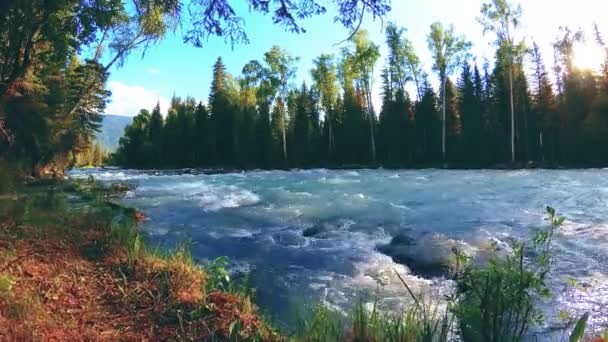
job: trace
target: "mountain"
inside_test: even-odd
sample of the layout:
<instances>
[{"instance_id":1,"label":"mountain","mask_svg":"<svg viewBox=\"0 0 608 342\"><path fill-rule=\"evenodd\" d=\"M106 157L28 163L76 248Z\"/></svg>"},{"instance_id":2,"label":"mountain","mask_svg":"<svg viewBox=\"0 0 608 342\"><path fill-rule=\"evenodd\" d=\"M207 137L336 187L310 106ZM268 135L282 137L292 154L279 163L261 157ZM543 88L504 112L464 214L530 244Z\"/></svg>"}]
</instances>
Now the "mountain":
<instances>
[{"instance_id":1,"label":"mountain","mask_svg":"<svg viewBox=\"0 0 608 342\"><path fill-rule=\"evenodd\" d=\"M119 139L123 136L125 127L132 122L132 117L123 116L115 115L104 115L104 119L102 123L102 127L100 132L96 135L96 141L100 143L104 149L114 151L118 146Z\"/></svg>"}]
</instances>

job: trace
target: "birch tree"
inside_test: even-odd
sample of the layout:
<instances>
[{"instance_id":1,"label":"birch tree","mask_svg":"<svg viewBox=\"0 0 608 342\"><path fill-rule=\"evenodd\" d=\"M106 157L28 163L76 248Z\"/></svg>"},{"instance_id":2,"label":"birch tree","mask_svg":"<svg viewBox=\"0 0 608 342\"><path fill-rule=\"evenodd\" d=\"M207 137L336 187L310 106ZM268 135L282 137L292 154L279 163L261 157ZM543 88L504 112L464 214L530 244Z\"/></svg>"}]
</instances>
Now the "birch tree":
<instances>
[{"instance_id":1,"label":"birch tree","mask_svg":"<svg viewBox=\"0 0 608 342\"><path fill-rule=\"evenodd\" d=\"M464 37L455 35L453 24L445 28L441 22L436 22L431 25L431 32L427 38L429 47L434 59L433 69L437 72L439 77L441 86L442 108L442 116L441 120L442 132L442 160L446 161L446 85L448 77L460 66L467 56L472 44L466 41Z\"/></svg>"},{"instance_id":2,"label":"birch tree","mask_svg":"<svg viewBox=\"0 0 608 342\"><path fill-rule=\"evenodd\" d=\"M498 47L506 49L506 53L503 58L507 58L506 63L508 67L509 93L509 97L511 117L511 161L515 162L516 157L515 144L515 119L514 96L513 84L514 72L514 65L516 60L520 59L525 49L524 41L518 39L517 32L519 28L522 14L521 6L515 6L506 0L492 0L492 2L483 4L481 10L481 15L477 20L483 27L484 34L488 32L493 32L496 36L495 42Z\"/></svg>"}]
</instances>

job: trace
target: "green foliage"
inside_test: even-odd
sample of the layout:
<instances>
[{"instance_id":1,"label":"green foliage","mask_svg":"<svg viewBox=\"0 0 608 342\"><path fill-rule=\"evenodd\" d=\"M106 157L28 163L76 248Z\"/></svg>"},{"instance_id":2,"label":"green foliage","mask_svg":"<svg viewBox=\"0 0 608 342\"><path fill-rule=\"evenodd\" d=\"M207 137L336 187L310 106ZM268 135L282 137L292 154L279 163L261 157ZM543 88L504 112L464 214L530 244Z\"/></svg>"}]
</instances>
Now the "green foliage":
<instances>
[{"instance_id":1,"label":"green foliage","mask_svg":"<svg viewBox=\"0 0 608 342\"><path fill-rule=\"evenodd\" d=\"M10 292L15 283L15 282L11 277L1 274L0 275L0 295L4 295Z\"/></svg>"},{"instance_id":2,"label":"green foliage","mask_svg":"<svg viewBox=\"0 0 608 342\"><path fill-rule=\"evenodd\" d=\"M513 243L513 252L505 257L492 256L486 266L480 267L465 264L465 256L458 255L461 264L465 265L456 278L458 296L452 310L458 322L460 333L465 340L478 341L507 341L520 340L532 325L539 323L543 320L543 316L536 304L537 298L548 298L551 294L545 279L550 269L552 256L551 245L554 233L564 221L563 217L557 216L554 208L546 207L549 228L538 230L532 240L532 245L535 255L532 260L524 261L524 255L527 247L522 243Z\"/></svg>"},{"instance_id":3,"label":"green foliage","mask_svg":"<svg viewBox=\"0 0 608 342\"><path fill-rule=\"evenodd\" d=\"M315 60L312 72L314 85L298 116L290 98L296 58L276 45L264 54L264 63L252 61L245 66L242 77L236 79L227 73L220 59L214 68L214 80L208 105L175 99L164 121L157 105L151 115L127 129L120 151L111 159L116 164L132 167L191 167L268 168L363 165L407 166L448 161L469 166L485 166L508 162L543 162L549 164L605 165L608 142L608 66L602 65L600 73L577 69L573 61L575 43L582 41L584 32L563 28L555 44L555 92L537 49L532 48L534 92L529 90L524 60L527 50L520 33L521 7L504 0L493 0L483 5L478 19L485 32L492 32L496 39L496 61L483 78L476 72L455 90L446 89L453 71L462 64L470 43L455 35L452 27L433 23L428 41L442 90L431 90L405 29L391 23L386 29L387 58L381 111L377 120L371 95L375 62L380 58L378 45L371 41L363 29L354 34L338 68L331 55L322 55ZM199 47L207 36L219 35L234 43L246 39L242 20L230 5L232 1L194 1L187 12L181 0L161 1L67 0L44 2L12 0L0 8L0 154L10 160L21 160L33 176L61 176L65 168L74 165L74 156L90 153L93 135L98 131L108 97L106 86L108 71L137 49L146 50L185 20L189 23L184 39ZM295 32L304 32L297 20L326 11L317 1L292 1L288 7L281 2L247 0L254 12L273 13L273 21ZM332 2L340 11L335 20L353 29L364 13L383 16L391 9L386 1L377 1L372 5L361 0ZM606 49L605 41L596 26L594 36L597 44ZM440 94L441 118L436 117L437 104L431 93ZM415 94L407 94L407 83L414 81ZM97 165L100 158L87 158L87 164ZM79 60L82 51L91 51L92 56ZM476 92L472 96L471 78Z\"/></svg>"},{"instance_id":4,"label":"green foliage","mask_svg":"<svg viewBox=\"0 0 608 342\"><path fill-rule=\"evenodd\" d=\"M0 5L0 154L13 159L26 160L35 176L62 176L64 168L71 166L71 155L88 149L94 134L99 130L103 112L110 93L105 89L109 70L115 65L122 65L131 52L140 49L144 51L162 38L184 20L188 19L188 28L184 40L200 47L203 37L222 36L234 43L247 40L241 20L229 4L233 1L195 1L187 7L181 0L161 1L72 0L40 1L14 0ZM271 4L258 0L248 0L252 10L263 13L274 12L273 21L299 33L304 31L296 20L326 12L325 8L315 1L298 1L289 4ZM365 13L383 17L390 9L389 4L382 0L370 7L358 0L335 4L341 14L339 22L350 27L354 19ZM280 75L283 98L287 94L286 83L289 68L283 68L289 60L275 53L273 72ZM220 117L223 123L220 137L234 137L236 133L232 132L234 117L232 109L227 109ZM235 145L229 138L218 147L227 146L226 163L235 163ZM193 164L192 153L186 153L171 160L174 165ZM89 50L91 57L81 64L76 57ZM118 159L117 163L142 165L136 161ZM286 159L286 134L283 128L283 151ZM147 161L159 150L154 150L144 157Z\"/></svg>"},{"instance_id":5,"label":"green foliage","mask_svg":"<svg viewBox=\"0 0 608 342\"><path fill-rule=\"evenodd\" d=\"M207 286L208 290L217 289L223 291L229 291L231 288L231 280L230 275L228 271L229 259L226 257L220 257L213 260L206 266L206 270L208 274Z\"/></svg>"},{"instance_id":6,"label":"green foliage","mask_svg":"<svg viewBox=\"0 0 608 342\"><path fill-rule=\"evenodd\" d=\"M576 323L576 324L572 332L569 337L569 342L579 342L583 341L584 336L588 318L589 318L589 313L585 313Z\"/></svg>"},{"instance_id":7,"label":"green foliage","mask_svg":"<svg viewBox=\"0 0 608 342\"><path fill-rule=\"evenodd\" d=\"M76 153L75 158L75 167L97 167L102 166L108 157L108 153L97 143L90 146L83 151Z\"/></svg>"},{"instance_id":8,"label":"green foliage","mask_svg":"<svg viewBox=\"0 0 608 342\"><path fill-rule=\"evenodd\" d=\"M300 319L296 328L295 339L299 341L312 342L337 341L342 340L345 334L344 317L322 305L316 307L309 317Z\"/></svg>"},{"instance_id":9,"label":"green foliage","mask_svg":"<svg viewBox=\"0 0 608 342\"><path fill-rule=\"evenodd\" d=\"M406 167L447 162L456 167L486 167L514 161L519 163L538 162L548 166L559 164L606 163L608 97L601 85L608 83L598 75L572 67L573 45L581 35L566 29L556 44L557 64L557 92L553 89L538 49L529 51L533 64L530 86L525 66L526 49L516 37L520 13L509 1L495 0L484 6L480 20L485 30L495 32L497 39L495 64L472 65L468 57L471 44L465 38L456 35L453 27L435 23L428 38L436 72L441 82L439 89L433 89L410 42L405 36L406 30L391 23L386 30L387 61L382 72L382 106L377 119L371 95L375 62L380 58L378 47L363 30L354 35L336 63L334 56L324 54L314 60L311 72L313 83L311 87L294 87L291 83L296 59L276 45L264 54L263 60L247 62L238 78L228 74L220 57L214 66L208 106L175 97L164 121L157 105L152 116L140 113L141 122L135 122L127 129L120 149L112 158L115 164L137 168L184 167L266 168L337 166L371 166ZM451 77L459 66L463 69L456 83ZM410 81L415 85L415 96L407 90Z\"/></svg>"},{"instance_id":10,"label":"green foliage","mask_svg":"<svg viewBox=\"0 0 608 342\"><path fill-rule=\"evenodd\" d=\"M433 55L434 61L433 69L437 72L441 83L442 115L442 158L445 163L447 156L447 148L448 138L446 135L447 123L449 120L452 126L457 125L457 115L453 108L453 99L455 96L455 92L448 93L449 77L468 55L472 44L463 37L455 35L453 24L445 28L441 22L436 22L431 25L431 31L427 39L429 49ZM449 135L454 135L454 127L451 127ZM450 112L448 117L448 106L450 106Z\"/></svg>"},{"instance_id":11,"label":"green foliage","mask_svg":"<svg viewBox=\"0 0 608 342\"><path fill-rule=\"evenodd\" d=\"M314 342L335 341L377 341L400 342L406 341L439 342L448 341L451 333L451 322L448 314L435 303L425 302L416 299L416 305L411 305L398 314L383 313L374 302L370 309L362 301L356 306L349 317L345 317L322 306L317 307L312 313L310 318L301 320L298 324L294 338L298 341Z\"/></svg>"}]
</instances>

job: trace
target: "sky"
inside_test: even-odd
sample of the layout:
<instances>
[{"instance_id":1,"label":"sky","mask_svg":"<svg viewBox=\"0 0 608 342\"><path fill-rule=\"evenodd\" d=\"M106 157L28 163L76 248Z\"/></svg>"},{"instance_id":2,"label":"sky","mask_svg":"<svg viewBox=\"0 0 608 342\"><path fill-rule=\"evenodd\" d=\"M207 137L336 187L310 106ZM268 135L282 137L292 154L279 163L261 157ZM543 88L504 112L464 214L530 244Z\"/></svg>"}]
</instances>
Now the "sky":
<instances>
[{"instance_id":1,"label":"sky","mask_svg":"<svg viewBox=\"0 0 608 342\"><path fill-rule=\"evenodd\" d=\"M300 22L307 32L299 35L284 31L282 27L273 24L271 17L250 13L243 1L232 1L240 7L235 7L237 14L243 17L250 44L232 46L220 38L212 38L200 49L182 42L182 34L179 30L145 51L137 51L131 54L122 66L113 66L107 87L112 91L111 101L106 108L106 114L134 116L143 108L150 109L159 101L164 114L174 93L182 98L190 96L206 104L211 83L212 67L218 57L222 57L228 72L238 76L246 63L253 59L262 60L264 53L276 44L299 58L294 84L311 83L310 70L314 59L323 53L332 53L338 56L340 49L349 43L338 44L349 36L349 31L333 20L335 12L330 9L328 13ZM384 23L392 21L407 29L405 36L411 40L427 71L434 80L438 77L431 70L433 64L427 43L427 35L433 22L440 21L445 24L454 24L456 34L461 35L473 43L472 54L481 65L484 58L492 59L495 48L491 44L493 37L491 33L484 35L481 26L476 20L482 4L488 0L392 0L392 9ZM608 9L608 0L513 0L523 6L523 17L519 36L530 43L534 40L540 45L547 66L551 66L553 59L552 43L558 35L560 25L583 29L591 42L593 24L597 23L608 37L608 22L604 19ZM378 112L380 87L379 74L387 54L382 22L367 15L362 26L370 32L370 38L380 46L382 56L376 66L374 89L374 104ZM575 56L581 65L599 64L602 57L600 51L589 42L589 46L579 46Z\"/></svg>"}]
</instances>

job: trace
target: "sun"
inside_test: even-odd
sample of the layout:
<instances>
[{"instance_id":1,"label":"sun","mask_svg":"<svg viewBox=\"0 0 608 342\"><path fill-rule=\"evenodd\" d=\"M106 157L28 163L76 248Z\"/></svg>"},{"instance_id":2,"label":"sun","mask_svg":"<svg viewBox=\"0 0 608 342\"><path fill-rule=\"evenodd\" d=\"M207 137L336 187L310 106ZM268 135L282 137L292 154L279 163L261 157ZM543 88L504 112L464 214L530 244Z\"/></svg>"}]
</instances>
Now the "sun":
<instances>
[{"instance_id":1,"label":"sun","mask_svg":"<svg viewBox=\"0 0 608 342\"><path fill-rule=\"evenodd\" d=\"M574 46L574 66L580 69L585 70L598 70L605 61L605 53L603 49L596 44L578 44Z\"/></svg>"}]
</instances>

